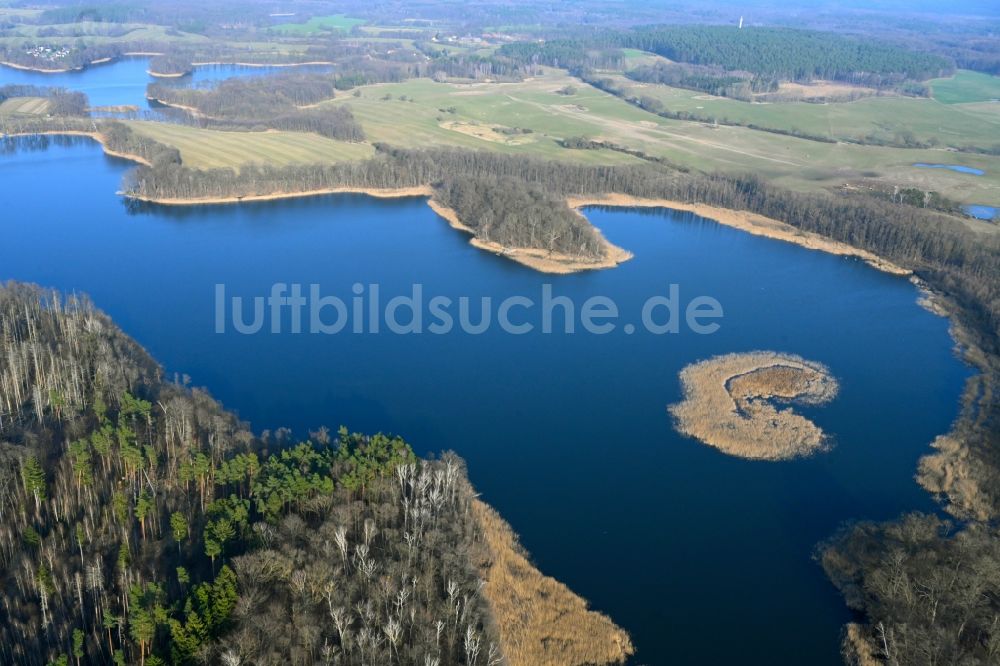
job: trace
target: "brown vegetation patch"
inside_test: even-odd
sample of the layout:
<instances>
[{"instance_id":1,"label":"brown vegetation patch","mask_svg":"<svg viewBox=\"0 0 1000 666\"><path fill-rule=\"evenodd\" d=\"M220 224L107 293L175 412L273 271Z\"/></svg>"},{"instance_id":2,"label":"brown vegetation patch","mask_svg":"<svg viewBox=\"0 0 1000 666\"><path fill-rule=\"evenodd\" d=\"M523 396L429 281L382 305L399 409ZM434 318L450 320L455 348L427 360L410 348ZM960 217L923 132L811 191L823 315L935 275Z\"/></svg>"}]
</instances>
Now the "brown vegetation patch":
<instances>
[{"instance_id":1,"label":"brown vegetation patch","mask_svg":"<svg viewBox=\"0 0 1000 666\"><path fill-rule=\"evenodd\" d=\"M821 100L831 102L845 102L881 94L877 90L867 87L832 81L818 80L807 84L791 82L782 82L776 92L770 93L759 93L754 95L754 100L758 101L779 102L787 102L813 100Z\"/></svg>"},{"instance_id":2,"label":"brown vegetation patch","mask_svg":"<svg viewBox=\"0 0 1000 666\"><path fill-rule=\"evenodd\" d=\"M679 431L731 455L760 460L779 460L809 455L823 449L826 437L820 428L788 407L782 409L775 403L823 404L836 396L838 385L825 366L788 354L759 351L720 356L690 365L680 372L685 400L669 407Z\"/></svg>"},{"instance_id":3,"label":"brown vegetation patch","mask_svg":"<svg viewBox=\"0 0 1000 666\"><path fill-rule=\"evenodd\" d=\"M604 615L587 609L587 602L555 579L545 576L528 561L508 524L491 508L479 500L474 500L472 506L475 517L483 532L491 560L482 567L483 593L488 601L498 628L507 666L574 666L621 663L635 651L628 634Z\"/></svg>"},{"instance_id":4,"label":"brown vegetation patch","mask_svg":"<svg viewBox=\"0 0 1000 666\"><path fill-rule=\"evenodd\" d=\"M518 131L499 125L493 125L462 121L447 121L440 124L441 128L460 133L483 140L508 145L520 145L530 143L535 140L531 134Z\"/></svg>"}]
</instances>

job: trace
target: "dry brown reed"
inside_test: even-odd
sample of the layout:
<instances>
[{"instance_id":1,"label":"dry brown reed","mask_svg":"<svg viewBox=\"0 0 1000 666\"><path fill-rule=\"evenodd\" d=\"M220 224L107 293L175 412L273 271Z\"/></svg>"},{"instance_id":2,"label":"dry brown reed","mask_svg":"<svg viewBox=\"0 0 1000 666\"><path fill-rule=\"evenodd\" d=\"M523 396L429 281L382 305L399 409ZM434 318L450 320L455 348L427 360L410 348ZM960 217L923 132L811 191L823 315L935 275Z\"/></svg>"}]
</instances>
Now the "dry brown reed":
<instances>
[{"instance_id":1,"label":"dry brown reed","mask_svg":"<svg viewBox=\"0 0 1000 666\"><path fill-rule=\"evenodd\" d=\"M589 609L586 601L572 592L567 586L543 574L529 562L510 527L494 510L477 499L472 508L483 532L490 560L481 567L485 584L483 589L496 621L508 666L575 666L623 663L634 651L629 635L604 615Z\"/></svg>"},{"instance_id":2,"label":"dry brown reed","mask_svg":"<svg viewBox=\"0 0 1000 666\"><path fill-rule=\"evenodd\" d=\"M677 430L731 455L760 460L779 460L809 455L823 449L826 441L823 431L811 421L780 403L821 404L834 398L839 386L826 367L794 355L767 351L757 351L720 356L690 365L680 373L685 399L669 408Z\"/></svg>"}]
</instances>

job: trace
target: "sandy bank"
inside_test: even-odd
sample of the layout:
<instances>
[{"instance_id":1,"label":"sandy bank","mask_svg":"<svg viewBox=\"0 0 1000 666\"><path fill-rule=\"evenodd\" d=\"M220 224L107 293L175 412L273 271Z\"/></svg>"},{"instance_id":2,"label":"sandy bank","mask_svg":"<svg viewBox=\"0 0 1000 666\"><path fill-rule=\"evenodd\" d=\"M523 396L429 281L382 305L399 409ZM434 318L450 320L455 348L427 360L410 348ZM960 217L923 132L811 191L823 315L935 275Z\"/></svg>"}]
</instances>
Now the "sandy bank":
<instances>
[{"instance_id":1,"label":"sandy bank","mask_svg":"<svg viewBox=\"0 0 1000 666\"><path fill-rule=\"evenodd\" d=\"M23 65L6 61L0 61L0 65L6 66L18 70L49 74L64 73L75 71L79 71L83 69L83 67L70 68L46 68Z\"/></svg>"},{"instance_id":2,"label":"sandy bank","mask_svg":"<svg viewBox=\"0 0 1000 666\"><path fill-rule=\"evenodd\" d=\"M391 198L425 196L432 196L432 188L425 186L416 187L390 188L336 187L294 192L286 192L258 195L194 198L166 198L146 197L130 194L125 194L131 199L170 206L217 205L245 202L267 201L345 193L354 194L362 194L378 198Z\"/></svg>"},{"instance_id":3,"label":"sandy bank","mask_svg":"<svg viewBox=\"0 0 1000 666\"><path fill-rule=\"evenodd\" d=\"M783 222L747 211L741 211L701 204L694 204L662 199L647 199L618 194L609 194L586 197L569 197L568 204L574 208L595 205L622 207L661 207L690 212L751 234L793 243L809 249L818 250L837 255L857 257L879 270L896 275L909 275L913 272L901 267L870 252L809 232L803 231Z\"/></svg>"},{"instance_id":4,"label":"sandy bank","mask_svg":"<svg viewBox=\"0 0 1000 666\"><path fill-rule=\"evenodd\" d=\"M483 591L497 623L503 652L509 666L581 666L585 664L623 663L634 651L629 635L606 616L588 609L587 602L555 579L545 576L528 561L510 527L495 511L480 500L473 500L472 509L488 550L490 560L481 566L480 575L485 582Z\"/></svg>"},{"instance_id":5,"label":"sandy bank","mask_svg":"<svg viewBox=\"0 0 1000 666\"><path fill-rule=\"evenodd\" d=\"M764 351L719 356L687 366L680 374L684 397L681 402L669 407L678 431L730 455L759 460L781 460L810 455L823 449L826 438L822 430L811 421L796 413L789 407L782 409L777 405L792 403L818 405L833 399L838 391L838 384L825 366L790 354Z\"/></svg>"},{"instance_id":6,"label":"sandy bank","mask_svg":"<svg viewBox=\"0 0 1000 666\"><path fill-rule=\"evenodd\" d=\"M158 72L151 70L147 70L146 73L150 76L157 78L180 78L188 75L192 73L192 71L189 71L177 73L168 73Z\"/></svg>"}]
</instances>

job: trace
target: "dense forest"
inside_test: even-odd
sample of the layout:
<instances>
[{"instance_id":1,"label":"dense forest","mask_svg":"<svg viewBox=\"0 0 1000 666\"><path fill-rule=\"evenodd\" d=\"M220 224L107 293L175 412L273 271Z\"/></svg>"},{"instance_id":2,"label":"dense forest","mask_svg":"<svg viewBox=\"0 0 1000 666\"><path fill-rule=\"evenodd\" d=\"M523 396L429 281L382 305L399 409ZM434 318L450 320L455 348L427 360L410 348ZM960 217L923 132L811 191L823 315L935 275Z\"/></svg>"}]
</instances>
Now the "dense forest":
<instances>
[{"instance_id":1,"label":"dense forest","mask_svg":"<svg viewBox=\"0 0 1000 666\"><path fill-rule=\"evenodd\" d=\"M167 53L162 55L151 57L149 64L149 71L156 75L167 76L173 76L186 75L193 71L194 67L190 59L180 54Z\"/></svg>"},{"instance_id":2,"label":"dense forest","mask_svg":"<svg viewBox=\"0 0 1000 666\"><path fill-rule=\"evenodd\" d=\"M953 72L953 64L942 57L885 44L874 40L861 40L832 33L781 28L739 28L728 26L669 26L641 29L626 34L622 38L624 46L646 50L675 61L695 64L720 66L728 70L746 71L757 75L799 81L818 79L838 80L867 85L879 86L897 82L902 79L923 80Z\"/></svg>"},{"instance_id":3,"label":"dense forest","mask_svg":"<svg viewBox=\"0 0 1000 666\"><path fill-rule=\"evenodd\" d=\"M0 289L0 499L0 578L6 591L0 610L0 662L30 665L81 663L456 664L500 664L499 641L479 586L477 563L487 558L469 504L474 496L461 461L449 454L438 460L419 460L401 439L319 430L298 444L285 430L255 436L203 392L163 381L159 367L88 301L11 283Z\"/></svg>"},{"instance_id":4,"label":"dense forest","mask_svg":"<svg viewBox=\"0 0 1000 666\"><path fill-rule=\"evenodd\" d=\"M435 187L435 199L454 210L460 220L471 229L477 238L512 248L536 248L577 257L597 259L603 256L603 244L594 227L559 200L539 187L508 177L449 177Z\"/></svg>"},{"instance_id":5,"label":"dense forest","mask_svg":"<svg viewBox=\"0 0 1000 666\"><path fill-rule=\"evenodd\" d=\"M764 88L779 80L810 81L816 79L837 80L878 87L895 85L905 80L922 80L951 73L954 69L953 62L942 56L871 40L863 40L834 33L783 28L707 26L656 26L617 31L600 31L574 39L563 39L540 42L523 42L503 46L497 53L517 62L548 65L566 68L589 67L602 69L615 68L614 49L633 48L651 52L678 63L715 67L740 78L761 79L757 87ZM689 79L690 83L701 83L696 79Z\"/></svg>"}]
</instances>

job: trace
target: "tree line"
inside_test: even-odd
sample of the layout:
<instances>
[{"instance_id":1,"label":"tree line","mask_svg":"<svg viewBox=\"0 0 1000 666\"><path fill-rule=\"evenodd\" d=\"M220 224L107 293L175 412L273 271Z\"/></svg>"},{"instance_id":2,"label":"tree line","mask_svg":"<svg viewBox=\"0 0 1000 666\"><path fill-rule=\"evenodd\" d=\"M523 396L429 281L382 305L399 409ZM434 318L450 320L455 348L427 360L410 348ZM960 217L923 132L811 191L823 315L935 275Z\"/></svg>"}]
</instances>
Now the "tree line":
<instances>
[{"instance_id":1,"label":"tree line","mask_svg":"<svg viewBox=\"0 0 1000 666\"><path fill-rule=\"evenodd\" d=\"M247 129L262 127L292 131L313 132L334 139L348 141L364 141L364 132L347 105L322 109L306 107L335 97L336 79L328 74L289 73L263 77L229 78L209 88L189 88L151 82L147 89L147 96L160 103L194 109L196 114L193 119L202 126Z\"/></svg>"},{"instance_id":2,"label":"tree line","mask_svg":"<svg viewBox=\"0 0 1000 666\"><path fill-rule=\"evenodd\" d=\"M149 64L149 71L163 75L169 75L173 76L190 74L194 68L191 58L179 53L164 53L166 54L151 57Z\"/></svg>"},{"instance_id":3,"label":"tree line","mask_svg":"<svg viewBox=\"0 0 1000 666\"><path fill-rule=\"evenodd\" d=\"M47 114L55 116L87 116L89 104L87 94L77 91L73 91L58 87L41 86L18 84L9 84L0 87L0 103L8 99L18 97L40 97L48 100Z\"/></svg>"}]
</instances>

